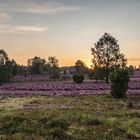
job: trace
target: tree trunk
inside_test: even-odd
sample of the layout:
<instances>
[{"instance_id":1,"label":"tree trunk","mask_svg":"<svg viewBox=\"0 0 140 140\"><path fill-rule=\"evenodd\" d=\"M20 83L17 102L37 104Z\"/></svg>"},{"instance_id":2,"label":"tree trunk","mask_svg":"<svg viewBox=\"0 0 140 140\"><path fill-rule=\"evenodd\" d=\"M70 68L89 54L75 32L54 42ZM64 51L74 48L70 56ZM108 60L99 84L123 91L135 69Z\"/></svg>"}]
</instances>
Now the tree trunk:
<instances>
[{"instance_id":1,"label":"tree trunk","mask_svg":"<svg viewBox=\"0 0 140 140\"><path fill-rule=\"evenodd\" d=\"M106 83L109 83L109 72L107 67L106 70Z\"/></svg>"},{"instance_id":2,"label":"tree trunk","mask_svg":"<svg viewBox=\"0 0 140 140\"><path fill-rule=\"evenodd\" d=\"M106 77L106 83L109 83L109 79L107 74Z\"/></svg>"}]
</instances>

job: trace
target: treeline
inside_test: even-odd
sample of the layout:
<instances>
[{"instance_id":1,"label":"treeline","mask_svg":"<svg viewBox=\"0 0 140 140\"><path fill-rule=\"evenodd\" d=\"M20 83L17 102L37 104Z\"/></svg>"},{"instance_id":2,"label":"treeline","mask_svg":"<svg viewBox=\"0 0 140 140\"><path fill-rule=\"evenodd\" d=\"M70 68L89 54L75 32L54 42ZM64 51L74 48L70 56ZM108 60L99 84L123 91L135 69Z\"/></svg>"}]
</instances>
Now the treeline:
<instances>
[{"instance_id":1,"label":"treeline","mask_svg":"<svg viewBox=\"0 0 140 140\"><path fill-rule=\"evenodd\" d=\"M33 59L28 59L27 64L28 64L27 68L27 72L31 74L44 74L42 73L48 74L48 75L50 79L55 79L53 80L59 79L59 67L58 60L57 58L53 56L54 57L48 57L48 60L44 59L41 58L36 56L37 57L31 58Z\"/></svg>"},{"instance_id":2,"label":"treeline","mask_svg":"<svg viewBox=\"0 0 140 140\"><path fill-rule=\"evenodd\" d=\"M115 89L119 89L123 90L128 88L126 83L125 88L120 86L124 85L124 80L127 84L129 80L128 75L133 74L134 68L133 66L127 67L127 59L126 59L124 54L120 52L120 48L119 47L118 42L114 37L107 33L106 33L93 45L95 46L91 48L91 53L93 58L92 60L92 64L91 68L88 68L84 62L80 60L77 60L75 64L74 69L70 69L64 68L59 67L58 59L54 56L52 57L48 57L48 59L41 58L36 56L33 58L27 60L27 66L23 66L19 65L13 60L9 59L7 54L4 50L0 50L0 84L4 83L9 81L11 77L16 75L17 74L24 74L25 78L28 74L46 74L48 75L50 79L56 80L60 78L60 74L63 74L63 78L67 76L68 70L73 76L73 81L77 83L82 83L85 77L87 78L96 80L96 82L99 80L105 80L107 84L108 83L110 82L113 84L111 86L114 90L114 84L115 86L119 86Z\"/></svg>"},{"instance_id":3,"label":"treeline","mask_svg":"<svg viewBox=\"0 0 140 140\"><path fill-rule=\"evenodd\" d=\"M48 57L48 60L46 60L36 56L37 57L32 58L27 60L27 66L19 65L17 64L15 60L11 60L8 58L8 54L3 50L1 48L0 53L0 84L5 83L10 81L11 77L16 76L14 75L21 74L25 76L25 77L29 74L46 74L48 75L50 79L55 79L53 80L59 79L59 74L60 70L59 68L58 59L55 57Z\"/></svg>"},{"instance_id":4,"label":"treeline","mask_svg":"<svg viewBox=\"0 0 140 140\"><path fill-rule=\"evenodd\" d=\"M120 68L124 69L128 69L129 73L129 74L133 74L134 68L133 66L127 67L126 68L127 60L125 57L121 52L120 54L120 49L116 39L107 33L105 33L94 46L91 50L92 56L93 56L91 68L88 68L84 62L80 60L77 60L74 67L67 67L63 68L59 67L59 63L58 59L54 56L47 59L36 56L33 58L27 60L27 66L19 65L17 64L15 60L9 60L8 55L4 50L0 50L0 83L8 82L12 76L14 76L18 74L24 74L26 78L27 74L46 74L48 75L50 79L54 79L55 80L60 78L60 74L62 73L63 75L63 79L68 79L67 73L69 73L73 74L76 80L75 76L80 77L79 79L83 79L83 80L79 80L79 82L84 80L84 76L85 77L87 78L96 80L96 82L99 80L106 80L106 83L110 82L109 81L109 77L110 73L116 69Z\"/></svg>"},{"instance_id":5,"label":"treeline","mask_svg":"<svg viewBox=\"0 0 140 140\"><path fill-rule=\"evenodd\" d=\"M9 81L11 77L17 74L17 67L18 67L15 61L14 60L10 60L8 57L7 53L3 50L0 50L0 84L4 83Z\"/></svg>"}]
</instances>

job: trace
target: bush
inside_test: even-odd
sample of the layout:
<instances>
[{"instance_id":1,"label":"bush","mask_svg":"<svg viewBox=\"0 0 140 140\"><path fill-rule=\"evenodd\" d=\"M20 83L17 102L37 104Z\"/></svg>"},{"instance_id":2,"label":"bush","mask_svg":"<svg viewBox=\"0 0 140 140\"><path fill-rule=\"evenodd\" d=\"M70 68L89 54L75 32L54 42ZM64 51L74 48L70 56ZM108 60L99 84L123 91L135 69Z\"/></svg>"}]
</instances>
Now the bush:
<instances>
[{"instance_id":1,"label":"bush","mask_svg":"<svg viewBox=\"0 0 140 140\"><path fill-rule=\"evenodd\" d=\"M85 77L81 74L74 74L73 76L73 80L75 83L79 83L79 84L83 82L84 78Z\"/></svg>"},{"instance_id":2,"label":"bush","mask_svg":"<svg viewBox=\"0 0 140 140\"><path fill-rule=\"evenodd\" d=\"M67 121L67 120L56 118L58 119L54 119L50 120L49 124L48 122L49 132L48 130L49 137L50 135L53 139L57 139L62 140L67 139L68 136L66 132L68 130L69 124Z\"/></svg>"},{"instance_id":3,"label":"bush","mask_svg":"<svg viewBox=\"0 0 140 140\"><path fill-rule=\"evenodd\" d=\"M128 88L129 76L129 74L127 70L121 69L117 69L119 70L115 70L111 73L110 77L111 85L111 95L115 98L119 98L126 97L126 92Z\"/></svg>"}]
</instances>

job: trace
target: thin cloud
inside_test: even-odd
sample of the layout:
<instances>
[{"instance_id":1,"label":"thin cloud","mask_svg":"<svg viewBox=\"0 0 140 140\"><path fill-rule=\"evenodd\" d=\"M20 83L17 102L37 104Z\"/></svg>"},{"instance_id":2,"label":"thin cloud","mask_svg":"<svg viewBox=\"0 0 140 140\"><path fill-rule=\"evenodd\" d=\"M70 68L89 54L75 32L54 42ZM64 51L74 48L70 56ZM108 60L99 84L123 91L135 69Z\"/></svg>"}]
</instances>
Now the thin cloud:
<instances>
[{"instance_id":1,"label":"thin cloud","mask_svg":"<svg viewBox=\"0 0 140 140\"><path fill-rule=\"evenodd\" d=\"M63 12L72 11L76 11L80 9L80 7L75 7L63 6L51 7L47 7L43 6L45 7L41 6L43 7L35 7L25 10L27 11L21 11L24 12L34 13L41 14L53 14Z\"/></svg>"},{"instance_id":2,"label":"thin cloud","mask_svg":"<svg viewBox=\"0 0 140 140\"><path fill-rule=\"evenodd\" d=\"M81 7L75 6L69 6L61 3L55 2L57 1L53 2L49 2L43 1L39 3L40 2L26 1L26 2L18 0L19 1L15 0L14 1L16 2L13 2L13 3L8 0L7 1L1 0L2 1L1 3L3 4L0 4L0 8L3 10L5 10L9 12L13 12L28 13L45 14L51 14L63 12L76 11L80 9L81 9Z\"/></svg>"},{"instance_id":3,"label":"thin cloud","mask_svg":"<svg viewBox=\"0 0 140 140\"><path fill-rule=\"evenodd\" d=\"M2 24L0 26L0 32L5 33L24 33L39 32L46 32L48 28L46 27L31 26L15 26Z\"/></svg>"}]
</instances>

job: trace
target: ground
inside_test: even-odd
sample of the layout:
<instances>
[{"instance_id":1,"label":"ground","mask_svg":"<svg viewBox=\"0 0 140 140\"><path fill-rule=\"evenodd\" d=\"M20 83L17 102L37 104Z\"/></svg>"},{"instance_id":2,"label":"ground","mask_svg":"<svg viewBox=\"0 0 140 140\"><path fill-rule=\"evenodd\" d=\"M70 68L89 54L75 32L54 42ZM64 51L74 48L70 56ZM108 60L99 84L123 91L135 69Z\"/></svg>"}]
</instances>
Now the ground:
<instances>
[{"instance_id":1,"label":"ground","mask_svg":"<svg viewBox=\"0 0 140 140\"><path fill-rule=\"evenodd\" d=\"M12 79L10 83L4 84L0 86L0 140L140 140L140 72L136 71L131 77L130 80L127 93L127 98L121 99L113 99L110 95L110 84L106 84L104 81L100 81L99 80L97 84L94 80L86 80L81 84L77 84L72 81L51 81L43 75L28 75L27 77L21 76L17 76Z\"/></svg>"},{"instance_id":2,"label":"ground","mask_svg":"<svg viewBox=\"0 0 140 140\"><path fill-rule=\"evenodd\" d=\"M80 96L58 97L52 97L48 96L42 97L43 96L23 97L22 98L16 97L0 97L0 138L4 140L51 140L140 140L140 96L129 96L125 99L114 99L107 95L103 96ZM131 101L133 106L129 108L127 103Z\"/></svg>"}]
</instances>

